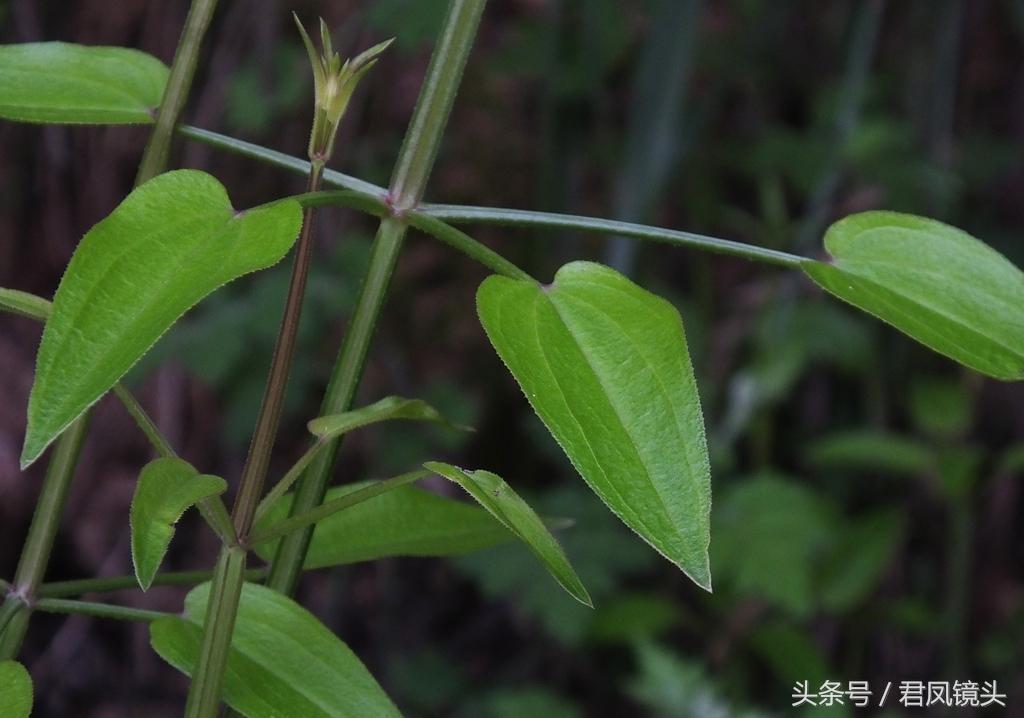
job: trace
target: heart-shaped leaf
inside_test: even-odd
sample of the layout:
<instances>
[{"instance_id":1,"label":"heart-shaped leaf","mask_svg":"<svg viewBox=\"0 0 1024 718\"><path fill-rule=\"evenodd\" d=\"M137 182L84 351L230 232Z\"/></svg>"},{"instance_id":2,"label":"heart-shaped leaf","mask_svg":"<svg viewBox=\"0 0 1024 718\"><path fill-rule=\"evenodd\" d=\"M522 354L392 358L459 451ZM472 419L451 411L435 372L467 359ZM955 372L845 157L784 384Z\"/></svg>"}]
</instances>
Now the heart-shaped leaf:
<instances>
[{"instance_id":1,"label":"heart-shaped leaf","mask_svg":"<svg viewBox=\"0 0 1024 718\"><path fill-rule=\"evenodd\" d=\"M165 555L175 531L174 527L186 510L203 499L222 494L228 487L221 477L201 474L187 462L176 458L159 458L147 464L140 474L130 509L131 545L136 577L142 590L148 589Z\"/></svg>"},{"instance_id":2,"label":"heart-shaped leaf","mask_svg":"<svg viewBox=\"0 0 1024 718\"><path fill-rule=\"evenodd\" d=\"M307 569L352 563L393 556L409 556L426 557L459 555L484 549L515 538L505 527L484 510L464 502L446 498L411 486L401 486L345 509L317 522L304 565ZM254 534L263 532L288 516L294 495L288 494L271 506L257 523ZM331 502L365 486L370 482L360 482L330 489L323 503ZM277 540L255 546L256 554L268 561L275 555Z\"/></svg>"},{"instance_id":3,"label":"heart-shaped leaf","mask_svg":"<svg viewBox=\"0 0 1024 718\"><path fill-rule=\"evenodd\" d=\"M28 427L22 454L22 467L31 464L63 429L110 389L187 309L222 285L242 275L272 265L286 254L301 227L302 211L292 199L241 212L235 212L222 185L210 175L191 169L162 174L134 190L113 212L87 232L75 252L55 296L51 316L44 328L28 410Z\"/></svg>"},{"instance_id":4,"label":"heart-shaped leaf","mask_svg":"<svg viewBox=\"0 0 1024 718\"><path fill-rule=\"evenodd\" d=\"M701 586L710 590L709 555L710 471L699 399L679 314L671 304L646 291L605 266L576 261L561 268L550 286L496 276L486 279L477 294L478 313L489 338L535 410L587 483L624 522Z\"/></svg>"},{"instance_id":5,"label":"heart-shaped leaf","mask_svg":"<svg viewBox=\"0 0 1024 718\"><path fill-rule=\"evenodd\" d=\"M1001 380L1014 381L1024 378L1024 274L1000 253L963 231L934 220L896 212L873 211L849 216L832 225L825 236L825 246L833 260L828 263L807 260L802 266L806 274L827 291L886 322L934 350L977 371Z\"/></svg>"},{"instance_id":6,"label":"heart-shaped leaf","mask_svg":"<svg viewBox=\"0 0 1024 718\"><path fill-rule=\"evenodd\" d=\"M30 675L23 665L13 660L0 661L0 706L4 718L29 718L33 702L33 685Z\"/></svg>"},{"instance_id":7,"label":"heart-shaped leaf","mask_svg":"<svg viewBox=\"0 0 1024 718\"><path fill-rule=\"evenodd\" d=\"M565 552L537 514L502 478L488 471L468 471L451 465L438 462L428 462L424 467L458 484L499 521L522 541L546 567L551 574L568 593L585 605L593 607L591 598L566 556Z\"/></svg>"},{"instance_id":8,"label":"heart-shaped leaf","mask_svg":"<svg viewBox=\"0 0 1024 718\"><path fill-rule=\"evenodd\" d=\"M400 713L356 655L314 616L289 598L262 586L246 583L242 591L224 679L224 699L231 707L250 718L361 718L365 716L400 717ZM198 661L202 640L202 630L210 589L207 582L193 589L185 599L185 619L171 618L161 619L150 624L150 642L159 655L177 669L191 676Z\"/></svg>"},{"instance_id":9,"label":"heart-shaped leaf","mask_svg":"<svg viewBox=\"0 0 1024 718\"><path fill-rule=\"evenodd\" d=\"M153 122L153 112L161 102L169 71L163 63L148 54L128 48L73 45L59 42L0 45L0 118L26 122L61 124L141 124Z\"/></svg>"}]
</instances>

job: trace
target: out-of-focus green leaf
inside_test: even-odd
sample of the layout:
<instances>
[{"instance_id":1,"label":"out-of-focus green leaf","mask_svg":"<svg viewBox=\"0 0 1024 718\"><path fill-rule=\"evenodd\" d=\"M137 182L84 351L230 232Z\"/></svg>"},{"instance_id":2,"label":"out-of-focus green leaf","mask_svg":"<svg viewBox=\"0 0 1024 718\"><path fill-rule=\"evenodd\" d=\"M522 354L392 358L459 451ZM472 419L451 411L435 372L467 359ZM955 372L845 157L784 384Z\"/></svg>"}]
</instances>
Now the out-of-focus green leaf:
<instances>
[{"instance_id":1,"label":"out-of-focus green leaf","mask_svg":"<svg viewBox=\"0 0 1024 718\"><path fill-rule=\"evenodd\" d=\"M928 446L916 440L894 434L871 431L853 431L835 432L814 442L806 449L806 458L815 468L854 471L877 471L901 476L918 477L934 467L934 458Z\"/></svg>"},{"instance_id":2,"label":"out-of-focus green leaf","mask_svg":"<svg viewBox=\"0 0 1024 718\"><path fill-rule=\"evenodd\" d=\"M528 686L514 689L505 688L496 690L480 700L472 702L459 712L460 718L522 718L526 716L541 718L583 718L583 712L564 697L543 686Z\"/></svg>"},{"instance_id":3,"label":"out-of-focus green leaf","mask_svg":"<svg viewBox=\"0 0 1024 718\"><path fill-rule=\"evenodd\" d=\"M306 558L305 568L315 568L359 562L394 556L434 557L465 554L493 546L515 537L486 511L466 503L450 499L410 486L402 486L338 512L317 523ZM287 517L294 497L290 493L271 507L253 531L260 533ZM368 481L329 489L325 501L331 501L366 486ZM255 546L256 553L267 561L274 556L277 540Z\"/></svg>"},{"instance_id":4,"label":"out-of-focus green leaf","mask_svg":"<svg viewBox=\"0 0 1024 718\"><path fill-rule=\"evenodd\" d=\"M549 287L493 275L482 284L477 295L477 311L492 344L521 386L528 400L588 484L624 522L701 586L710 589L707 549L709 543L710 471L700 403L679 314L671 304L646 291L605 266L576 261L562 267Z\"/></svg>"},{"instance_id":5,"label":"out-of-focus green leaf","mask_svg":"<svg viewBox=\"0 0 1024 718\"><path fill-rule=\"evenodd\" d=\"M153 112L160 104L170 70L158 59L137 50L117 47L84 46L57 42L0 45L0 118L26 122L58 124L144 124L153 122Z\"/></svg>"},{"instance_id":6,"label":"out-of-focus green leaf","mask_svg":"<svg viewBox=\"0 0 1024 718\"><path fill-rule=\"evenodd\" d=\"M249 718L362 718L366 716L400 717L400 713L356 655L314 616L289 598L262 586L246 583L243 588L224 679L224 699L232 707ZM195 587L185 599L185 619L172 618L160 619L150 625L151 644L159 655L177 669L191 676L198 661L210 583Z\"/></svg>"},{"instance_id":7,"label":"out-of-focus green leaf","mask_svg":"<svg viewBox=\"0 0 1024 718\"><path fill-rule=\"evenodd\" d=\"M344 413L319 417L308 422L308 430L322 440L334 439L351 430L375 423L392 420L406 420L429 421L453 426L439 412L422 400L390 396L364 407Z\"/></svg>"},{"instance_id":8,"label":"out-of-focus green leaf","mask_svg":"<svg viewBox=\"0 0 1024 718\"><path fill-rule=\"evenodd\" d=\"M746 595L756 596L775 604L797 616L809 616L814 604L813 577L814 561L827 545L832 536L835 519L833 509L808 488L773 475L767 474L744 480L731 488L717 501L714 518L715 544L712 551L713 566L723 583Z\"/></svg>"},{"instance_id":9,"label":"out-of-focus green leaf","mask_svg":"<svg viewBox=\"0 0 1024 718\"><path fill-rule=\"evenodd\" d=\"M1024 444L1017 444L1004 451L998 463L998 472L1001 474L1017 474L1024 473Z\"/></svg>"},{"instance_id":10,"label":"out-of-focus green leaf","mask_svg":"<svg viewBox=\"0 0 1024 718\"><path fill-rule=\"evenodd\" d=\"M680 623L682 607L674 602L669 597L655 593L630 592L619 595L599 604L589 630L589 636L597 641L611 643L630 643L640 640L653 639Z\"/></svg>"},{"instance_id":11,"label":"out-of-focus green leaf","mask_svg":"<svg viewBox=\"0 0 1024 718\"><path fill-rule=\"evenodd\" d=\"M846 612L863 603L874 591L889 565L902 539L905 523L901 515L894 511L882 511L851 522L841 535L825 560L820 579L820 601L825 610L835 613Z\"/></svg>"},{"instance_id":12,"label":"out-of-focus green leaf","mask_svg":"<svg viewBox=\"0 0 1024 718\"><path fill-rule=\"evenodd\" d=\"M950 439L964 434L970 427L972 407L971 398L963 382L952 380L932 378L927 379L921 378L911 383L910 402L911 416L918 430L941 439Z\"/></svg>"},{"instance_id":13,"label":"out-of-focus green leaf","mask_svg":"<svg viewBox=\"0 0 1024 718\"><path fill-rule=\"evenodd\" d=\"M797 681L808 681L811 686L818 686L829 677L829 668L821 651L813 642L806 631L790 624L777 621L756 628L752 633L749 640L755 651L772 670L780 681L790 687Z\"/></svg>"},{"instance_id":14,"label":"out-of-focus green leaf","mask_svg":"<svg viewBox=\"0 0 1024 718\"><path fill-rule=\"evenodd\" d=\"M648 710L642 715L658 718L760 718L765 714L733 705L720 695L719 690L698 664L689 661L656 644L642 642L636 646L636 673L628 687L629 694Z\"/></svg>"},{"instance_id":15,"label":"out-of-focus green leaf","mask_svg":"<svg viewBox=\"0 0 1024 718\"><path fill-rule=\"evenodd\" d=\"M33 702L33 686L31 678L28 672L22 664L12 660L0 661L0 707L4 718L29 718Z\"/></svg>"},{"instance_id":16,"label":"out-of-focus green leaf","mask_svg":"<svg viewBox=\"0 0 1024 718\"><path fill-rule=\"evenodd\" d=\"M829 292L892 325L936 351L982 373L1001 380L1014 381L1024 378L1024 317L1019 308L1024 305L1024 274L1002 255L965 232L937 221L900 213L876 211L850 215L831 226L824 241L832 262L805 261L802 268L812 279Z\"/></svg>"},{"instance_id":17,"label":"out-of-focus green leaf","mask_svg":"<svg viewBox=\"0 0 1024 718\"><path fill-rule=\"evenodd\" d=\"M438 462L428 462L424 467L458 484L503 525L523 542L545 566L558 583L571 595L586 606L593 607L592 600L558 542L534 511L502 478L491 472L482 470L468 471L451 465Z\"/></svg>"},{"instance_id":18,"label":"out-of-focus green leaf","mask_svg":"<svg viewBox=\"0 0 1024 718\"><path fill-rule=\"evenodd\" d=\"M187 462L176 458L159 458L146 465L140 473L130 510L132 560L140 587L144 590L148 589L166 553L175 530L174 526L187 509L203 499L221 494L228 488L226 482L220 477L201 474Z\"/></svg>"},{"instance_id":19,"label":"out-of-focus green leaf","mask_svg":"<svg viewBox=\"0 0 1024 718\"><path fill-rule=\"evenodd\" d=\"M86 233L74 254L54 298L52 314L45 327L37 359L36 374L29 401L28 428L22 455L22 467L32 463L63 429L110 389L184 312L220 286L244 274L269 266L280 260L295 241L303 215L297 202L289 200L243 212L233 210L224 187L211 176L193 169L165 173L136 188L111 214Z\"/></svg>"},{"instance_id":20,"label":"out-of-focus green leaf","mask_svg":"<svg viewBox=\"0 0 1024 718\"><path fill-rule=\"evenodd\" d=\"M942 447L939 452L937 460L940 487L950 501L964 501L980 477L980 467L984 459L984 451L977 446L962 445Z\"/></svg>"}]
</instances>

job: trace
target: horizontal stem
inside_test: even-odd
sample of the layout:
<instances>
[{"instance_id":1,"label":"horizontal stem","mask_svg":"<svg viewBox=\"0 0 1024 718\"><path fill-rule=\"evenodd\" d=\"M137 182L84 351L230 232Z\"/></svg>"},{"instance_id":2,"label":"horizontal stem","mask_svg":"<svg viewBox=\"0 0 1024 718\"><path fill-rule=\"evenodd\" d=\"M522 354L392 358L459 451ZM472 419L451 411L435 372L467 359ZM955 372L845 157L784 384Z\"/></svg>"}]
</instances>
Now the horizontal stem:
<instances>
[{"instance_id":1,"label":"horizontal stem","mask_svg":"<svg viewBox=\"0 0 1024 718\"><path fill-rule=\"evenodd\" d=\"M251 537L250 544L254 546L279 538L292 532L312 525L334 514L399 487L406 484L414 482L431 475L430 471L416 470L386 480L373 483L344 495L334 500L323 503L311 510L295 515L276 524L265 531L256 533Z\"/></svg>"},{"instance_id":2,"label":"horizontal stem","mask_svg":"<svg viewBox=\"0 0 1024 718\"><path fill-rule=\"evenodd\" d=\"M142 622L151 622L162 618L173 617L174 614L163 612L115 605L103 603L52 598L43 598L35 602L33 606L35 610L51 613L84 615L93 617Z\"/></svg>"},{"instance_id":3,"label":"horizontal stem","mask_svg":"<svg viewBox=\"0 0 1024 718\"><path fill-rule=\"evenodd\" d=\"M689 247L789 267L798 267L806 258L780 251L690 232L662 228L628 222L557 213L498 208L473 207L457 205L430 204L421 206L418 210L420 214L457 224L465 223L595 232L600 234L624 236Z\"/></svg>"},{"instance_id":4,"label":"horizontal stem","mask_svg":"<svg viewBox=\"0 0 1024 718\"><path fill-rule=\"evenodd\" d=\"M417 206L414 214L423 215L454 224L491 224L534 228L585 231L608 235L617 235L693 248L788 267L797 267L807 259L798 255L700 234L633 223L567 214L511 209L423 203ZM215 147L298 173L307 173L310 163L280 152L203 129L182 125L178 131L184 136ZM385 188L336 171L324 170L324 183L382 199L388 193ZM345 206L361 209L351 204Z\"/></svg>"},{"instance_id":5,"label":"horizontal stem","mask_svg":"<svg viewBox=\"0 0 1024 718\"><path fill-rule=\"evenodd\" d=\"M409 211L400 215L409 225L440 240L497 273L514 278L534 281L530 275L511 262L465 233L432 216L428 216L418 211ZM349 190L308 193L290 198L297 201L304 207L339 206L354 209L382 218L390 215L390 210L386 203L381 199Z\"/></svg>"},{"instance_id":6,"label":"horizontal stem","mask_svg":"<svg viewBox=\"0 0 1024 718\"><path fill-rule=\"evenodd\" d=\"M134 589L138 589L138 579L133 575L118 576L82 579L45 583L40 586L38 593L39 597L52 598ZM150 587L193 586L211 580L213 571L184 571L159 573L152 582ZM245 573L245 580L259 580L266 576L266 568L248 569Z\"/></svg>"}]
</instances>

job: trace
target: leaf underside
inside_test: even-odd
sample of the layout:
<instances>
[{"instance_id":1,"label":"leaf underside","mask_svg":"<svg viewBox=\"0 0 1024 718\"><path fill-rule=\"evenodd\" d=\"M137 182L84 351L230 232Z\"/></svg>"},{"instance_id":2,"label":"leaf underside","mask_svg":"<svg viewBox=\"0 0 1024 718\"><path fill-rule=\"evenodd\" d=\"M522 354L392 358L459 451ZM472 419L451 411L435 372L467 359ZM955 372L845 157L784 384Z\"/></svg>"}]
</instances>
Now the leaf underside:
<instances>
[{"instance_id":1,"label":"leaf underside","mask_svg":"<svg viewBox=\"0 0 1024 718\"><path fill-rule=\"evenodd\" d=\"M477 297L478 314L492 344L520 385L532 406L592 490L632 529L708 591L711 583L708 561L710 498L710 471L699 399L679 313L672 306L607 267L587 262L572 262L559 270L552 285L543 288L531 282L492 275L481 285Z\"/></svg>"},{"instance_id":2,"label":"leaf underside","mask_svg":"<svg viewBox=\"0 0 1024 718\"><path fill-rule=\"evenodd\" d=\"M6 718L28 718L31 712L33 701L33 685L29 673L21 663L11 660L0 661L0 704L1 714Z\"/></svg>"},{"instance_id":3,"label":"leaf underside","mask_svg":"<svg viewBox=\"0 0 1024 718\"><path fill-rule=\"evenodd\" d=\"M802 264L803 271L825 290L884 321L937 352L983 374L1009 382L1024 378L1024 297L1024 274L1000 253L965 232L935 220L893 212L872 211L849 216L830 226L824 242L833 260L829 263L808 260Z\"/></svg>"},{"instance_id":4,"label":"leaf underside","mask_svg":"<svg viewBox=\"0 0 1024 718\"><path fill-rule=\"evenodd\" d=\"M492 515L520 539L541 562L564 589L577 600L589 607L593 607L593 603L586 589L571 565L561 546L532 508L500 477L488 471L469 471L447 464L436 462L427 462L426 468L458 484Z\"/></svg>"}]
</instances>

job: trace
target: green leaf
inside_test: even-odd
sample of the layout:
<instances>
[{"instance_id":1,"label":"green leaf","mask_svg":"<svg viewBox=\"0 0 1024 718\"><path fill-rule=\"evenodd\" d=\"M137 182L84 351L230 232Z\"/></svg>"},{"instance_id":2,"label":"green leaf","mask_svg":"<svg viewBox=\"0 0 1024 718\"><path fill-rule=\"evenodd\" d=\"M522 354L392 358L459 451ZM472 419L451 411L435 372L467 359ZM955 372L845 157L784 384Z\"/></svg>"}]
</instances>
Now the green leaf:
<instances>
[{"instance_id":1,"label":"green leaf","mask_svg":"<svg viewBox=\"0 0 1024 718\"><path fill-rule=\"evenodd\" d=\"M0 45L0 118L26 122L60 124L147 124L153 122L153 112L160 104L169 73L168 68L156 58L136 50L117 47L83 46L58 42Z\"/></svg>"},{"instance_id":2,"label":"green leaf","mask_svg":"<svg viewBox=\"0 0 1024 718\"><path fill-rule=\"evenodd\" d=\"M712 553L714 569L721 582L743 595L756 596L782 608L799 617L808 617L814 606L813 577L815 560L832 539L836 521L832 507L803 485L771 474L762 474L730 488L717 503L714 520L715 542Z\"/></svg>"},{"instance_id":3,"label":"green leaf","mask_svg":"<svg viewBox=\"0 0 1024 718\"><path fill-rule=\"evenodd\" d=\"M28 428L21 460L23 468L33 462L54 438L117 382L185 311L222 285L242 275L272 265L285 255L298 234L302 218L301 208L292 199L236 213L222 185L210 175L191 169L162 174L134 190L113 212L87 232L75 252L55 296L50 319L44 329L28 411Z\"/></svg>"},{"instance_id":4,"label":"green leaf","mask_svg":"<svg viewBox=\"0 0 1024 718\"><path fill-rule=\"evenodd\" d=\"M356 655L314 616L289 598L262 586L246 583L243 588L224 679L224 699L231 707L250 718L361 718L365 716L401 716L397 709ZM191 676L198 660L210 583L194 588L185 599L185 619L170 618L158 620L150 625L151 644L159 655L177 669Z\"/></svg>"},{"instance_id":5,"label":"green leaf","mask_svg":"<svg viewBox=\"0 0 1024 718\"><path fill-rule=\"evenodd\" d=\"M916 428L923 433L948 441L964 435L970 428L973 408L970 393L964 383L960 381L931 377L917 378L911 383L910 402L911 417Z\"/></svg>"},{"instance_id":6,"label":"green leaf","mask_svg":"<svg viewBox=\"0 0 1024 718\"><path fill-rule=\"evenodd\" d=\"M203 499L221 494L227 490L227 483L220 477L201 474L187 462L176 458L159 458L147 464L140 474L130 509L132 559L139 585L144 590L148 589L165 555L175 530L174 526L187 509Z\"/></svg>"},{"instance_id":7,"label":"green leaf","mask_svg":"<svg viewBox=\"0 0 1024 718\"><path fill-rule=\"evenodd\" d=\"M853 430L834 433L815 441L807 448L806 455L809 463L819 468L859 471L876 471L905 477L918 477L932 469L934 465L932 452L927 445L914 439L880 431Z\"/></svg>"},{"instance_id":8,"label":"green leaf","mask_svg":"<svg viewBox=\"0 0 1024 718\"><path fill-rule=\"evenodd\" d=\"M590 596L566 557L565 552L537 514L500 476L484 470L468 471L451 465L438 462L427 462L424 467L458 484L492 515L521 540L545 566L558 583L572 596L588 607L594 607Z\"/></svg>"},{"instance_id":9,"label":"green leaf","mask_svg":"<svg viewBox=\"0 0 1024 718\"><path fill-rule=\"evenodd\" d=\"M512 534L484 510L463 502L450 499L410 486L403 486L357 504L324 519L316 524L305 562L306 569L346 564L394 556L410 556L425 557L459 555L484 549L512 539ZM287 517L294 497L290 493L273 505L257 524L253 533L260 533ZM370 482L360 482L330 489L324 501L331 501L366 486ZM275 555L277 540L257 545L254 550L262 559L269 560Z\"/></svg>"},{"instance_id":10,"label":"green leaf","mask_svg":"<svg viewBox=\"0 0 1024 718\"><path fill-rule=\"evenodd\" d=\"M1024 378L1024 317L1019 308L1024 305L1024 274L1000 253L961 230L930 219L899 213L874 211L849 216L830 226L824 243L833 260L828 263L807 260L802 267L813 280L829 292L888 323L932 349L982 373L1001 380L1014 381Z\"/></svg>"},{"instance_id":11,"label":"green leaf","mask_svg":"<svg viewBox=\"0 0 1024 718\"><path fill-rule=\"evenodd\" d=\"M875 513L851 522L845 529L833 548L822 571L820 595L821 604L827 610L834 613L843 613L863 604L871 595L882 578L902 540L905 530L905 522L899 512L886 510Z\"/></svg>"},{"instance_id":12,"label":"green leaf","mask_svg":"<svg viewBox=\"0 0 1024 718\"><path fill-rule=\"evenodd\" d=\"M0 308L8 311L45 322L49 318L52 307L51 302L30 293L0 287Z\"/></svg>"},{"instance_id":13,"label":"green leaf","mask_svg":"<svg viewBox=\"0 0 1024 718\"><path fill-rule=\"evenodd\" d=\"M33 685L30 675L23 665L13 660L0 661L0 704L4 718L28 718L31 712L33 701Z\"/></svg>"},{"instance_id":14,"label":"green leaf","mask_svg":"<svg viewBox=\"0 0 1024 718\"><path fill-rule=\"evenodd\" d=\"M308 424L309 431L318 437L325 440L333 439L351 430L375 423L392 420L409 420L430 421L462 429L468 428L454 425L449 422L434 408L422 400L390 396L365 407L339 414L324 416L311 420Z\"/></svg>"},{"instance_id":15,"label":"green leaf","mask_svg":"<svg viewBox=\"0 0 1024 718\"><path fill-rule=\"evenodd\" d=\"M531 282L491 276L481 285L477 297L478 313L489 338L535 410L587 483L627 525L708 591L711 583L707 554L709 541L710 471L699 399L680 318L674 307L610 269L593 263L573 262L559 270L552 285L541 287Z\"/></svg>"}]
</instances>

